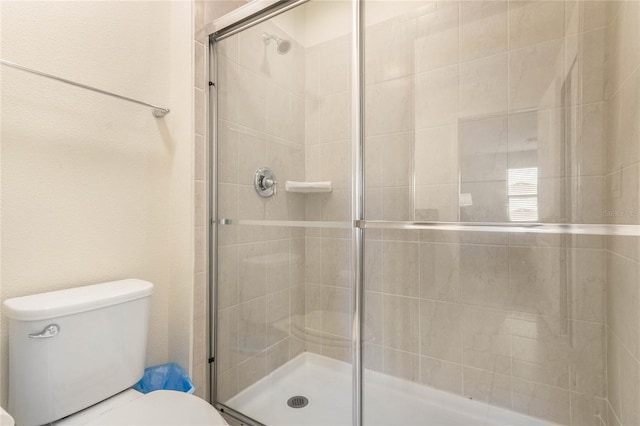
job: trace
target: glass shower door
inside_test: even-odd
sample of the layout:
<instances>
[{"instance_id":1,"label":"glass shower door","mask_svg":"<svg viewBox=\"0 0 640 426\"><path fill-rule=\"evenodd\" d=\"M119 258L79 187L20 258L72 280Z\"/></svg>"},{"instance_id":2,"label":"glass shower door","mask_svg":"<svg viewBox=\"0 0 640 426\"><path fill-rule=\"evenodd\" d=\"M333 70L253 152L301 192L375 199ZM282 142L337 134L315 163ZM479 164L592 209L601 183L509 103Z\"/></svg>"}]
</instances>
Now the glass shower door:
<instances>
[{"instance_id":1,"label":"glass shower door","mask_svg":"<svg viewBox=\"0 0 640 426\"><path fill-rule=\"evenodd\" d=\"M352 375L351 365L353 269L351 251L351 152L350 9L347 2L312 1L214 42L215 60L217 151L217 209L215 339L215 399L221 408L264 424L294 425L309 424L351 425Z\"/></svg>"},{"instance_id":2,"label":"glass shower door","mask_svg":"<svg viewBox=\"0 0 640 426\"><path fill-rule=\"evenodd\" d=\"M625 180L637 169L638 137L638 2L508 1L414 2L365 1L365 220L364 424L550 424L601 425L625 412L617 390L624 385L629 393L627 421L638 419L638 367L636 354L639 332L637 237L637 221L638 179ZM618 370L623 357L633 379ZM623 293L635 300L624 309ZM632 317L633 326L620 325ZM632 113L632 123L621 117Z\"/></svg>"}]
</instances>

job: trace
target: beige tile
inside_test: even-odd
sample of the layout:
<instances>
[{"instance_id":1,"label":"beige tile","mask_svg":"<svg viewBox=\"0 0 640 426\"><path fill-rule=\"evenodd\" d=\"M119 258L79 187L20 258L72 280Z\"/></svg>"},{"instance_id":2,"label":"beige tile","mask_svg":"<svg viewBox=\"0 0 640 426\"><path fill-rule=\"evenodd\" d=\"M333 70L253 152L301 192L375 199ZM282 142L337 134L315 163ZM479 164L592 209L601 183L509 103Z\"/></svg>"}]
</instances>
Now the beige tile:
<instances>
[{"instance_id":1,"label":"beige tile","mask_svg":"<svg viewBox=\"0 0 640 426\"><path fill-rule=\"evenodd\" d=\"M413 192L411 187L391 187L389 188L383 188L382 195L382 219L387 220L395 220L399 221L406 220L414 220L413 201Z\"/></svg>"},{"instance_id":2,"label":"beige tile","mask_svg":"<svg viewBox=\"0 0 640 426\"><path fill-rule=\"evenodd\" d=\"M237 367L226 371L219 374L217 382L217 400L222 402L226 402L234 396L239 392L238 385L238 368Z\"/></svg>"},{"instance_id":3,"label":"beige tile","mask_svg":"<svg viewBox=\"0 0 640 426\"><path fill-rule=\"evenodd\" d=\"M605 84L606 62L606 28L603 27L580 35L582 39L582 45L579 55L582 65L582 82L581 86L582 92L582 97L581 101L586 104L605 100ZM592 1L587 1L582 3L588 8L590 4L597 4L602 2ZM567 66L572 65L567 62Z\"/></svg>"},{"instance_id":4,"label":"beige tile","mask_svg":"<svg viewBox=\"0 0 640 426\"><path fill-rule=\"evenodd\" d=\"M379 95L377 102L382 102L378 105L380 115L375 115L376 111L371 111L374 115L374 119L381 121L383 133L392 133L413 130L415 121L414 118L414 97L415 85L413 75L384 82L378 85ZM373 102L377 101L374 97Z\"/></svg>"},{"instance_id":5,"label":"beige tile","mask_svg":"<svg viewBox=\"0 0 640 426\"><path fill-rule=\"evenodd\" d=\"M509 255L507 247L497 246L469 246L461 246L460 255L460 276L462 300L467 303L476 305L502 307L507 303L509 287L508 276L508 267Z\"/></svg>"},{"instance_id":6,"label":"beige tile","mask_svg":"<svg viewBox=\"0 0 640 426\"><path fill-rule=\"evenodd\" d=\"M615 416L614 417L621 418L622 406L621 383L623 379L620 368L620 353L621 349L619 340L612 331L612 330L608 328L607 333L607 354L606 358L607 366L607 394L609 404ZM609 418L613 420L611 415Z\"/></svg>"},{"instance_id":7,"label":"beige tile","mask_svg":"<svg viewBox=\"0 0 640 426\"><path fill-rule=\"evenodd\" d=\"M469 366L506 375L511 375L512 356L511 351L511 335L508 316L506 311L469 306L465 306L463 313L462 333L463 345L463 364Z\"/></svg>"},{"instance_id":8,"label":"beige tile","mask_svg":"<svg viewBox=\"0 0 640 426\"><path fill-rule=\"evenodd\" d=\"M311 284L307 283L305 287L305 318L306 328L317 330L322 330L324 313L322 293L323 289L323 285Z\"/></svg>"},{"instance_id":9,"label":"beige tile","mask_svg":"<svg viewBox=\"0 0 640 426\"><path fill-rule=\"evenodd\" d=\"M285 339L289 336L290 318L290 303L289 290L287 289L275 293L271 293L266 296L266 346L269 347ZM288 345L286 351L286 357L288 357Z\"/></svg>"},{"instance_id":10,"label":"beige tile","mask_svg":"<svg viewBox=\"0 0 640 426\"><path fill-rule=\"evenodd\" d=\"M390 135L385 135L382 141L380 158L381 162L379 170L382 186L411 186L413 179L414 149L414 132L404 132ZM350 160L349 154L343 156ZM350 168L347 164L346 170L349 172Z\"/></svg>"},{"instance_id":11,"label":"beige tile","mask_svg":"<svg viewBox=\"0 0 640 426\"><path fill-rule=\"evenodd\" d=\"M290 279L290 240L280 240L278 241L271 241L267 242L266 273L267 293L271 293L289 288L291 284Z\"/></svg>"},{"instance_id":12,"label":"beige tile","mask_svg":"<svg viewBox=\"0 0 640 426\"><path fill-rule=\"evenodd\" d=\"M567 278L565 273L566 261L564 251L556 248L538 247L510 247L509 252L509 267L513 307L519 310L542 314L552 314L558 312L560 308L560 300L566 293Z\"/></svg>"},{"instance_id":13,"label":"beige tile","mask_svg":"<svg viewBox=\"0 0 640 426\"><path fill-rule=\"evenodd\" d=\"M415 129L420 129L457 123L460 110L464 110L464 106L459 106L459 95L462 82L460 78L459 67L456 65L417 74L415 78ZM384 96L373 102L385 102ZM371 120L377 119L377 114L372 112Z\"/></svg>"},{"instance_id":14,"label":"beige tile","mask_svg":"<svg viewBox=\"0 0 640 426\"><path fill-rule=\"evenodd\" d=\"M314 283L318 284L322 283L322 240L319 238L305 238L305 279L306 283Z\"/></svg>"},{"instance_id":15,"label":"beige tile","mask_svg":"<svg viewBox=\"0 0 640 426\"><path fill-rule=\"evenodd\" d=\"M290 109L289 98L289 94L287 90L275 83L271 82L267 83L266 98L266 132L277 137L289 139L289 115L293 113Z\"/></svg>"},{"instance_id":16,"label":"beige tile","mask_svg":"<svg viewBox=\"0 0 640 426\"><path fill-rule=\"evenodd\" d=\"M606 334L605 325L579 321L571 323L574 333L574 343L571 364L571 389L585 395L606 398Z\"/></svg>"},{"instance_id":17,"label":"beige tile","mask_svg":"<svg viewBox=\"0 0 640 426\"><path fill-rule=\"evenodd\" d=\"M398 296L383 295L383 342L384 346L391 348L413 353L417 353L419 346L419 305L417 299Z\"/></svg>"},{"instance_id":18,"label":"beige tile","mask_svg":"<svg viewBox=\"0 0 640 426\"><path fill-rule=\"evenodd\" d=\"M593 29L602 27L607 25L607 1L590 1L582 3L583 11L583 25L585 32Z\"/></svg>"},{"instance_id":19,"label":"beige tile","mask_svg":"<svg viewBox=\"0 0 640 426\"><path fill-rule=\"evenodd\" d=\"M383 331L383 310L382 306L383 294L365 291L364 300L364 342L378 345L382 344Z\"/></svg>"},{"instance_id":20,"label":"beige tile","mask_svg":"<svg viewBox=\"0 0 640 426\"><path fill-rule=\"evenodd\" d=\"M206 69L204 65L205 63L205 49L203 44L199 42L195 41L194 44L194 86L204 91L205 87L205 75Z\"/></svg>"},{"instance_id":21,"label":"beige tile","mask_svg":"<svg viewBox=\"0 0 640 426\"><path fill-rule=\"evenodd\" d=\"M581 175L600 175L605 173L606 149L605 139L606 135L606 103L596 103L583 106L580 110L581 128L578 151Z\"/></svg>"},{"instance_id":22,"label":"beige tile","mask_svg":"<svg viewBox=\"0 0 640 426\"><path fill-rule=\"evenodd\" d=\"M374 34L374 40L370 40L373 44L369 54L370 57L375 58L370 64L370 68L376 73L373 77L372 81L376 81L387 80L408 75L413 73L415 60L414 55L415 50L414 45L416 26L415 19L403 16L399 16L385 21L380 24L382 27L378 34ZM377 31L372 29L367 29L367 33Z\"/></svg>"},{"instance_id":23,"label":"beige tile","mask_svg":"<svg viewBox=\"0 0 640 426\"><path fill-rule=\"evenodd\" d=\"M621 419L623 423L631 425L640 424L640 363L624 346L620 346L620 371L621 407Z\"/></svg>"},{"instance_id":24,"label":"beige tile","mask_svg":"<svg viewBox=\"0 0 640 426\"><path fill-rule=\"evenodd\" d=\"M600 426L608 424L606 421L607 417L607 400L583 395L578 393L572 392L570 396L571 400L571 426Z\"/></svg>"},{"instance_id":25,"label":"beige tile","mask_svg":"<svg viewBox=\"0 0 640 426\"><path fill-rule=\"evenodd\" d=\"M260 297L239 305L239 360L241 363L250 358L261 357L260 353L266 348L266 297ZM244 369L240 367L240 372ZM265 358L262 358L263 363Z\"/></svg>"},{"instance_id":26,"label":"beige tile","mask_svg":"<svg viewBox=\"0 0 640 426\"><path fill-rule=\"evenodd\" d=\"M349 189L351 186L351 144L345 140L340 142L330 143L321 145L320 150L320 171L319 180L328 180L332 182L333 189Z\"/></svg>"},{"instance_id":27,"label":"beige tile","mask_svg":"<svg viewBox=\"0 0 640 426\"><path fill-rule=\"evenodd\" d=\"M637 162L640 158L640 149L639 145L640 137L640 126L637 124L640 119L640 70L637 69L625 82L620 89L620 108L618 130L617 136L620 138L620 144L622 144L622 152L625 158L623 164L628 164Z\"/></svg>"},{"instance_id":28,"label":"beige tile","mask_svg":"<svg viewBox=\"0 0 640 426\"><path fill-rule=\"evenodd\" d=\"M204 272L208 266L208 262L207 260L208 256L207 245L207 234L205 226L197 226L194 230L194 273L199 273Z\"/></svg>"},{"instance_id":29,"label":"beige tile","mask_svg":"<svg viewBox=\"0 0 640 426\"><path fill-rule=\"evenodd\" d=\"M365 269L364 273L365 289L372 291L382 291L383 279L382 271L383 253L383 247L382 242L373 240L369 238L367 233L365 237L364 255Z\"/></svg>"},{"instance_id":30,"label":"beige tile","mask_svg":"<svg viewBox=\"0 0 640 426\"><path fill-rule=\"evenodd\" d=\"M510 48L516 48L562 37L564 34L565 14L565 6L564 2L545 1L509 1L509 44Z\"/></svg>"},{"instance_id":31,"label":"beige tile","mask_svg":"<svg viewBox=\"0 0 640 426\"><path fill-rule=\"evenodd\" d=\"M415 149L414 172L416 185L451 184L458 184L459 168L459 145L457 133L457 126L443 126L424 129L415 132Z\"/></svg>"},{"instance_id":32,"label":"beige tile","mask_svg":"<svg viewBox=\"0 0 640 426\"><path fill-rule=\"evenodd\" d=\"M239 186L238 193L238 219L242 219L265 220L267 217L266 209L267 201L256 193L254 186ZM247 231L252 228L244 227L240 230L249 235L244 235L240 242L250 242L264 240L264 233L268 230L263 228L261 236L259 233L253 234Z\"/></svg>"},{"instance_id":33,"label":"beige tile","mask_svg":"<svg viewBox=\"0 0 640 426\"><path fill-rule=\"evenodd\" d=\"M322 320L322 328L323 332L336 336L348 338L351 333L351 306L350 289L327 286L323 286L322 291L322 307L323 311Z\"/></svg>"},{"instance_id":34,"label":"beige tile","mask_svg":"<svg viewBox=\"0 0 640 426\"><path fill-rule=\"evenodd\" d=\"M462 306L457 304L426 300L420 300L420 354L426 356L462 364Z\"/></svg>"},{"instance_id":35,"label":"beige tile","mask_svg":"<svg viewBox=\"0 0 640 426\"><path fill-rule=\"evenodd\" d=\"M419 380L420 368L419 361L419 356L415 354L399 351L389 348L383 348L383 357L384 361L383 368L384 373L399 378L416 382Z\"/></svg>"},{"instance_id":36,"label":"beige tile","mask_svg":"<svg viewBox=\"0 0 640 426\"><path fill-rule=\"evenodd\" d=\"M318 134L320 143L336 142L349 139L350 133L350 98L346 92L335 94L320 98L318 108L318 123L319 129Z\"/></svg>"},{"instance_id":37,"label":"beige tile","mask_svg":"<svg viewBox=\"0 0 640 426\"><path fill-rule=\"evenodd\" d=\"M419 297L419 245L416 243L406 242L383 242L383 285L384 293L415 297Z\"/></svg>"},{"instance_id":38,"label":"beige tile","mask_svg":"<svg viewBox=\"0 0 640 426\"><path fill-rule=\"evenodd\" d=\"M322 355L324 355L337 360L345 362L351 362L352 359L351 354L351 340L335 336L327 336L322 339Z\"/></svg>"},{"instance_id":39,"label":"beige tile","mask_svg":"<svg viewBox=\"0 0 640 426\"><path fill-rule=\"evenodd\" d=\"M239 281L238 260L238 246L222 246L218 248L218 276L217 287L218 309L223 309L237 304L239 299L238 290Z\"/></svg>"},{"instance_id":40,"label":"beige tile","mask_svg":"<svg viewBox=\"0 0 640 426\"><path fill-rule=\"evenodd\" d=\"M428 386L441 390L458 394L462 394L462 367L461 365L427 357L420 357L420 382Z\"/></svg>"},{"instance_id":41,"label":"beige tile","mask_svg":"<svg viewBox=\"0 0 640 426\"><path fill-rule=\"evenodd\" d=\"M456 244L420 244L420 260L419 264L420 288L420 297L453 302L460 301L460 246Z\"/></svg>"},{"instance_id":42,"label":"beige tile","mask_svg":"<svg viewBox=\"0 0 640 426\"><path fill-rule=\"evenodd\" d=\"M203 91L194 87L194 129L195 133L201 135L205 135L206 133L205 123L206 119L206 112L205 95Z\"/></svg>"},{"instance_id":43,"label":"beige tile","mask_svg":"<svg viewBox=\"0 0 640 426\"><path fill-rule=\"evenodd\" d=\"M509 109L519 111L532 108L558 107L562 105L560 99L564 74L564 42L560 40L553 40L510 52L509 57ZM555 3L553 2L541 2L545 3Z\"/></svg>"},{"instance_id":44,"label":"beige tile","mask_svg":"<svg viewBox=\"0 0 640 426\"><path fill-rule=\"evenodd\" d=\"M415 42L416 70L418 72L427 71L459 63L459 6L456 4L437 8L432 12L419 17L417 20L417 32Z\"/></svg>"},{"instance_id":45,"label":"beige tile","mask_svg":"<svg viewBox=\"0 0 640 426\"><path fill-rule=\"evenodd\" d=\"M204 137L201 135L194 135L194 179L203 181L207 179L207 174L206 170L208 161L207 158L207 150L204 143Z\"/></svg>"},{"instance_id":46,"label":"beige tile","mask_svg":"<svg viewBox=\"0 0 640 426\"><path fill-rule=\"evenodd\" d=\"M218 317L217 338L216 354L217 372L225 372L237 366L239 359L239 310L238 306L233 306L229 308L218 310Z\"/></svg>"},{"instance_id":47,"label":"beige tile","mask_svg":"<svg viewBox=\"0 0 640 426\"><path fill-rule=\"evenodd\" d=\"M246 302L266 294L267 267L269 256L268 257L267 243L252 243L239 246L238 253L239 258L238 262L239 284L239 297L241 302Z\"/></svg>"},{"instance_id":48,"label":"beige tile","mask_svg":"<svg viewBox=\"0 0 640 426\"><path fill-rule=\"evenodd\" d=\"M556 388L524 381L517 379L513 379L512 383L513 389L513 409L530 415L562 424L568 424L570 421L570 402L569 391L563 390Z\"/></svg>"},{"instance_id":49,"label":"beige tile","mask_svg":"<svg viewBox=\"0 0 640 426\"><path fill-rule=\"evenodd\" d=\"M460 60L462 62L492 55L498 53L506 51L507 47L507 1L498 0L500 1L485 1L463 2L460 5Z\"/></svg>"},{"instance_id":50,"label":"beige tile","mask_svg":"<svg viewBox=\"0 0 640 426\"><path fill-rule=\"evenodd\" d=\"M266 375L266 357L265 353L260 353L239 364L238 369L238 382L240 390L245 389L255 383Z\"/></svg>"},{"instance_id":51,"label":"beige tile","mask_svg":"<svg viewBox=\"0 0 640 426\"><path fill-rule=\"evenodd\" d=\"M194 181L194 226L200 227L204 227L208 222L208 205L207 190L207 183L203 181Z\"/></svg>"},{"instance_id":52,"label":"beige tile","mask_svg":"<svg viewBox=\"0 0 640 426\"><path fill-rule=\"evenodd\" d=\"M203 28L204 24L205 7L204 0L195 0L193 3L193 15L194 33L197 33Z\"/></svg>"},{"instance_id":53,"label":"beige tile","mask_svg":"<svg viewBox=\"0 0 640 426\"><path fill-rule=\"evenodd\" d=\"M279 367L286 363L289 359L289 349L290 339L286 339L281 341L267 350L266 359L266 373L268 374L272 372Z\"/></svg>"},{"instance_id":54,"label":"beige tile","mask_svg":"<svg viewBox=\"0 0 640 426\"><path fill-rule=\"evenodd\" d=\"M318 64L318 95L322 97L350 90L350 40L348 36L343 36L328 41L319 45L319 50L318 54L319 58Z\"/></svg>"},{"instance_id":55,"label":"beige tile","mask_svg":"<svg viewBox=\"0 0 640 426\"><path fill-rule=\"evenodd\" d=\"M415 220L426 221L458 221L459 217L459 201L460 193L458 184L439 184L437 185L425 185L417 186L415 190Z\"/></svg>"},{"instance_id":56,"label":"beige tile","mask_svg":"<svg viewBox=\"0 0 640 426\"><path fill-rule=\"evenodd\" d=\"M383 371L383 349L381 346L370 344L365 343L363 350L363 368L379 372ZM364 389L364 393L368 393L367 387L371 382L365 380L363 384Z\"/></svg>"},{"instance_id":57,"label":"beige tile","mask_svg":"<svg viewBox=\"0 0 640 426\"><path fill-rule=\"evenodd\" d=\"M219 57L217 64L217 100L218 104L217 109L218 120L226 120L232 123L238 123L239 93L239 69L237 63L233 62L225 57Z\"/></svg>"},{"instance_id":58,"label":"beige tile","mask_svg":"<svg viewBox=\"0 0 640 426\"><path fill-rule=\"evenodd\" d=\"M238 35L234 35L227 38L216 43L217 53L238 64Z\"/></svg>"},{"instance_id":59,"label":"beige tile","mask_svg":"<svg viewBox=\"0 0 640 426\"><path fill-rule=\"evenodd\" d=\"M616 4L620 9L616 17L610 24L607 29L607 40L608 44L606 50L608 55L607 60L607 93L610 95L618 91L621 85L631 74L637 67L640 60L640 42L638 10L640 6L637 2L631 1L610 2Z\"/></svg>"},{"instance_id":60,"label":"beige tile","mask_svg":"<svg viewBox=\"0 0 640 426\"><path fill-rule=\"evenodd\" d=\"M463 118L469 119L483 117L492 114L500 113L507 110L507 54L497 54L492 56L464 63L460 67L460 113Z\"/></svg>"},{"instance_id":61,"label":"beige tile","mask_svg":"<svg viewBox=\"0 0 640 426\"><path fill-rule=\"evenodd\" d=\"M510 377L488 371L468 367L464 367L463 372L463 381L464 385L463 392L463 396L473 399L508 408L511 408L511 382Z\"/></svg>"},{"instance_id":62,"label":"beige tile","mask_svg":"<svg viewBox=\"0 0 640 426\"><path fill-rule=\"evenodd\" d=\"M348 287L351 285L350 241L345 239L336 239L324 238L322 241L322 280L321 282L326 285Z\"/></svg>"},{"instance_id":63,"label":"beige tile","mask_svg":"<svg viewBox=\"0 0 640 426\"><path fill-rule=\"evenodd\" d=\"M289 254L290 258L290 262L289 281L292 287L304 284L305 280L305 239L300 238L290 240L290 250Z\"/></svg>"},{"instance_id":64,"label":"beige tile","mask_svg":"<svg viewBox=\"0 0 640 426\"><path fill-rule=\"evenodd\" d=\"M494 118L465 121L460 122L458 126L458 140L460 156L460 178L462 182L499 181L504 181L507 174L508 148L508 141L507 137L508 131L507 119L504 115Z\"/></svg>"},{"instance_id":65,"label":"beige tile","mask_svg":"<svg viewBox=\"0 0 640 426\"><path fill-rule=\"evenodd\" d=\"M243 112L238 117L238 123L251 129L262 132L266 131L266 114L267 82L265 78L258 74L251 72L244 68L240 67L238 78L238 110Z\"/></svg>"},{"instance_id":66,"label":"beige tile","mask_svg":"<svg viewBox=\"0 0 640 426\"><path fill-rule=\"evenodd\" d=\"M266 165L267 159L267 144L265 140L247 132L242 131L237 134L237 148L238 168L239 178L238 182L244 185L253 185L254 175L257 169Z\"/></svg>"},{"instance_id":67,"label":"beige tile","mask_svg":"<svg viewBox=\"0 0 640 426\"><path fill-rule=\"evenodd\" d=\"M568 389L569 385L570 358L571 352L566 338L561 336L550 336L531 339L517 336L512 336L512 376L530 381Z\"/></svg>"},{"instance_id":68,"label":"beige tile","mask_svg":"<svg viewBox=\"0 0 640 426\"><path fill-rule=\"evenodd\" d=\"M460 206L460 216L462 221L477 222L509 222L508 210L507 183L505 179L500 181L468 182L460 184L460 194L471 194L472 205Z\"/></svg>"},{"instance_id":69,"label":"beige tile","mask_svg":"<svg viewBox=\"0 0 640 426\"><path fill-rule=\"evenodd\" d=\"M608 257L608 307L607 311L608 317L607 324L624 345L636 357L640 348L640 329L638 325L640 321L640 300L640 290L638 284L638 276L639 268L637 263L617 255L610 253Z\"/></svg>"},{"instance_id":70,"label":"beige tile","mask_svg":"<svg viewBox=\"0 0 640 426\"><path fill-rule=\"evenodd\" d=\"M569 315L571 318L602 323L606 321L606 274L607 276L606 254L604 250L590 249L571 249L571 273L568 278L569 288L568 294L569 298L570 310Z\"/></svg>"}]
</instances>

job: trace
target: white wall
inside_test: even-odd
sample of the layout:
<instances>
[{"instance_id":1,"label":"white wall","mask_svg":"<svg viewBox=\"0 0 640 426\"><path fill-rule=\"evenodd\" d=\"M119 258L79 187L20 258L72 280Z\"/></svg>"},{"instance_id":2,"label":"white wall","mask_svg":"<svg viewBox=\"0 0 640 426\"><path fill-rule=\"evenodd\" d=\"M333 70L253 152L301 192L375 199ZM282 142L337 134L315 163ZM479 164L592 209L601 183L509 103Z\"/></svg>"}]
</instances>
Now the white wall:
<instances>
[{"instance_id":1,"label":"white wall","mask_svg":"<svg viewBox=\"0 0 640 426\"><path fill-rule=\"evenodd\" d=\"M147 364L163 363L172 358L188 368L189 325L193 259L191 193L192 154L191 89L191 2L19 2L1 1L2 58L47 72L136 98L168 106L173 111L164 119L153 119L150 109L7 68L1 68L1 221L1 299L134 276L154 283ZM0 403L6 403L7 371L7 320L2 321L2 334Z\"/></svg>"}]
</instances>

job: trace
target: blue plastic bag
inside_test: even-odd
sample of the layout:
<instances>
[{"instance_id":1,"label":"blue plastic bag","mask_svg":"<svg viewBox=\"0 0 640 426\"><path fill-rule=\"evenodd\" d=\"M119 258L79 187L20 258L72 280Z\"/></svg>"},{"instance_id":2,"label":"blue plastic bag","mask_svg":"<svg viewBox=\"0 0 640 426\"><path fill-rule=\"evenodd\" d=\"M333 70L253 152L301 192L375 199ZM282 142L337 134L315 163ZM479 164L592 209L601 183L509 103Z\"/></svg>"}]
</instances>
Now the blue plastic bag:
<instances>
[{"instance_id":1,"label":"blue plastic bag","mask_svg":"<svg viewBox=\"0 0 640 426\"><path fill-rule=\"evenodd\" d=\"M158 390L171 390L183 392L191 394L195 391L193 384L184 370L178 364L170 363L149 367L145 369L144 374L141 380L133 386L133 389L145 394Z\"/></svg>"}]
</instances>

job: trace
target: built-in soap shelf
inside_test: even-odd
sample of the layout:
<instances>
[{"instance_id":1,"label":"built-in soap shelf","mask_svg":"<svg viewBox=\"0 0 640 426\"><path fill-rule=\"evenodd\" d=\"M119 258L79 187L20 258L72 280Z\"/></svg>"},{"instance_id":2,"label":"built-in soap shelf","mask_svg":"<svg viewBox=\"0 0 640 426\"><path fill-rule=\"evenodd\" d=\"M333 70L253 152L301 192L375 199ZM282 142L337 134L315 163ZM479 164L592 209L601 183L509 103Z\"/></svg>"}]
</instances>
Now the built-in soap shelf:
<instances>
[{"instance_id":1,"label":"built-in soap shelf","mask_svg":"<svg viewBox=\"0 0 640 426\"><path fill-rule=\"evenodd\" d=\"M287 192L304 193L328 193L332 192L332 182L330 181L309 182L289 181L285 181L285 189Z\"/></svg>"}]
</instances>

